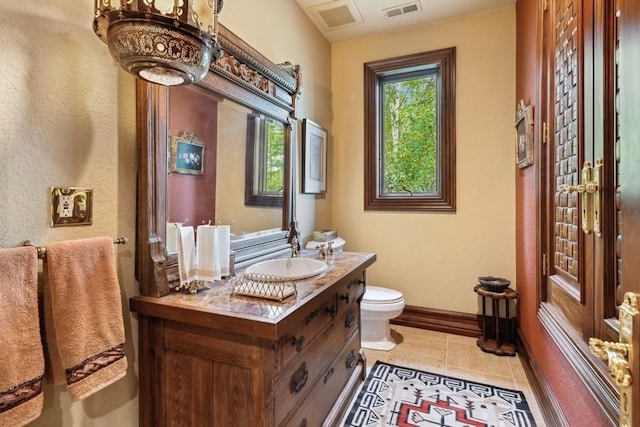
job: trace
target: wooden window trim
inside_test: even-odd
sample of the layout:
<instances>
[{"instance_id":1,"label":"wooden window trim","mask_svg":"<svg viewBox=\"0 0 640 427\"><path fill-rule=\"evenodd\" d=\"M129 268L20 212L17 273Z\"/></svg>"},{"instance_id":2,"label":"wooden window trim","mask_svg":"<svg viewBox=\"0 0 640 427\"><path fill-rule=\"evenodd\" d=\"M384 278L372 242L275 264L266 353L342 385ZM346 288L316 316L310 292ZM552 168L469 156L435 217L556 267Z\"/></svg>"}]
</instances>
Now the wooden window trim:
<instances>
[{"instance_id":1,"label":"wooden window trim","mask_svg":"<svg viewBox=\"0 0 640 427\"><path fill-rule=\"evenodd\" d=\"M384 211L413 211L456 212L456 173L455 76L455 61L456 47L451 47L432 51L370 62L364 64L364 127L365 142L364 153L365 157L364 178L365 210ZM382 74L415 66L422 66L428 64L438 65L442 83L441 92L440 155L438 160L439 168L439 192L433 194L417 196L381 196L379 192L378 177L378 91L379 81Z\"/></svg>"}]
</instances>

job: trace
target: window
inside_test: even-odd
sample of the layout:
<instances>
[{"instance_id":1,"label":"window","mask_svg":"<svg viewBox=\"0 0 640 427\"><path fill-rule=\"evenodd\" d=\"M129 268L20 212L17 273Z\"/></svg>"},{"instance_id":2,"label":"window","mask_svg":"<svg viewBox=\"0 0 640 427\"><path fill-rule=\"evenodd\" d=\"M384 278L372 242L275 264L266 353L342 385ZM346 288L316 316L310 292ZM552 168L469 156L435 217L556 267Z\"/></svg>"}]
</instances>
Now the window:
<instances>
[{"instance_id":1,"label":"window","mask_svg":"<svg viewBox=\"0 0 640 427\"><path fill-rule=\"evenodd\" d=\"M440 211L455 211L455 47L367 63L364 67L365 97L365 210Z\"/></svg>"},{"instance_id":2,"label":"window","mask_svg":"<svg viewBox=\"0 0 640 427\"><path fill-rule=\"evenodd\" d=\"M272 195L281 196L284 184L284 128L283 124L272 119L265 119L261 131L258 161L259 179L258 187L260 195Z\"/></svg>"},{"instance_id":3,"label":"window","mask_svg":"<svg viewBox=\"0 0 640 427\"><path fill-rule=\"evenodd\" d=\"M247 119L247 137L245 171L245 206L281 207L283 202L285 163L285 127L283 123L259 114L248 114Z\"/></svg>"}]
</instances>

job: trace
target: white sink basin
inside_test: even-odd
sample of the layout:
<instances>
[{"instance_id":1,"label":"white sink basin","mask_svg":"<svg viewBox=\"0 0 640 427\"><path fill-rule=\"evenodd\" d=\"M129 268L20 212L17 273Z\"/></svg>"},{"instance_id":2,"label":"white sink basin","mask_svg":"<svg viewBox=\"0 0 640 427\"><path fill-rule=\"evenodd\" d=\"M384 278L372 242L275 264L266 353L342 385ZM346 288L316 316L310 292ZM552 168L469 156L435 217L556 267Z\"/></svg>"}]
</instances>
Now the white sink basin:
<instances>
[{"instance_id":1,"label":"white sink basin","mask_svg":"<svg viewBox=\"0 0 640 427\"><path fill-rule=\"evenodd\" d=\"M250 266L246 269L246 273L253 274L260 274L293 280L311 277L322 273L327 270L327 265L323 262L319 260L310 258L287 258L283 259L275 259L259 262Z\"/></svg>"}]
</instances>

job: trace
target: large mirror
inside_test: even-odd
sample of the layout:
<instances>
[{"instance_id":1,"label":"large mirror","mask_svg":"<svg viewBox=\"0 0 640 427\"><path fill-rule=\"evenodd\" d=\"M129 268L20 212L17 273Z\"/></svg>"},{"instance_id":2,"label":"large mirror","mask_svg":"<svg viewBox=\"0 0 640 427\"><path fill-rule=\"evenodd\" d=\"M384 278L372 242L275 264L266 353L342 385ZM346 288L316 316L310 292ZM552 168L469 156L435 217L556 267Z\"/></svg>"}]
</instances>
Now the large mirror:
<instances>
[{"instance_id":1,"label":"large mirror","mask_svg":"<svg viewBox=\"0 0 640 427\"><path fill-rule=\"evenodd\" d=\"M231 248L234 254L236 268L289 252L292 237L296 235L291 149L296 134L295 103L300 91L300 79L298 66L273 64L221 25L219 36L224 53L198 85L169 88L137 81L137 113L140 173L138 187L138 273L142 295L159 296L169 293L177 266L175 241L171 233L176 230L175 223L197 226L201 224L227 224L231 226Z\"/></svg>"},{"instance_id":2,"label":"large mirror","mask_svg":"<svg viewBox=\"0 0 640 427\"><path fill-rule=\"evenodd\" d=\"M285 156L287 126L283 122L228 99L221 99L202 87L191 86L169 88L169 130L170 134L168 183L167 192L167 241L165 247L168 254L176 253L177 245L171 245L170 233L176 229L175 225L225 224L231 226L232 238L237 239L252 233L283 228L283 197L285 182Z\"/></svg>"}]
</instances>

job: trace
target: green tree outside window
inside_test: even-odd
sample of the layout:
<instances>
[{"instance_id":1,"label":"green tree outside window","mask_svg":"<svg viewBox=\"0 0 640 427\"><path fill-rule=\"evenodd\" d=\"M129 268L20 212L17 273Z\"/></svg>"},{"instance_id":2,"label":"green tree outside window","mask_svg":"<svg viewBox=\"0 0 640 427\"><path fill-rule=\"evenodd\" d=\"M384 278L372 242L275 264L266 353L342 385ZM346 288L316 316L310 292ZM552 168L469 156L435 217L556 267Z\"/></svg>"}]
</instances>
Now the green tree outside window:
<instances>
[{"instance_id":1,"label":"green tree outside window","mask_svg":"<svg viewBox=\"0 0 640 427\"><path fill-rule=\"evenodd\" d=\"M435 193L437 189L437 142L438 138L437 76L430 72L428 75L401 79L394 78L382 83L383 127L383 193Z\"/></svg>"}]
</instances>

